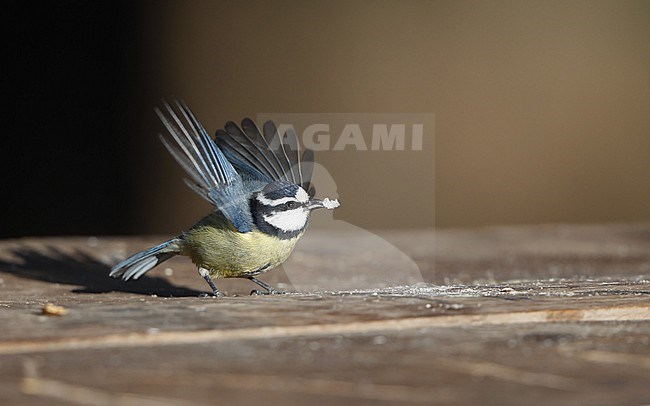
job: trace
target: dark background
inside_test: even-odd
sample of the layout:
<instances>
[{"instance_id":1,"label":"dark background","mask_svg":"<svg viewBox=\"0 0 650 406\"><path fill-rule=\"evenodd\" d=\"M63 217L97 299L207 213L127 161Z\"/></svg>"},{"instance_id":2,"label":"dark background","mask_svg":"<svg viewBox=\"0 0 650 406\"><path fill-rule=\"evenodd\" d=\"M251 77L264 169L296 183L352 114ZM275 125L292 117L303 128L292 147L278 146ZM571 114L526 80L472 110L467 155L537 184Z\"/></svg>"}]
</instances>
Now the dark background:
<instances>
[{"instance_id":1,"label":"dark background","mask_svg":"<svg viewBox=\"0 0 650 406\"><path fill-rule=\"evenodd\" d=\"M50 234L107 234L132 232L130 204L132 185L130 172L133 129L131 112L139 74L138 27L142 18L142 7L136 2L10 2L3 18L9 30L5 77L6 105L3 156L1 237Z\"/></svg>"},{"instance_id":2,"label":"dark background","mask_svg":"<svg viewBox=\"0 0 650 406\"><path fill-rule=\"evenodd\" d=\"M180 97L189 103L210 132L227 121L263 112L380 113L435 113L436 135L424 141L431 148L422 152L389 154L373 167L375 156L346 152L319 156L334 177L343 205L334 216L365 228L428 227L434 226L446 227L555 222L636 222L650 219L650 33L650 3L646 1L436 1L246 2L122 1L100 2L61 1L57 2L9 2L4 14L8 60L4 68L5 112L0 237L35 235L177 233L209 209L181 183L182 174L155 138L161 127L152 111L163 98Z\"/></svg>"}]
</instances>

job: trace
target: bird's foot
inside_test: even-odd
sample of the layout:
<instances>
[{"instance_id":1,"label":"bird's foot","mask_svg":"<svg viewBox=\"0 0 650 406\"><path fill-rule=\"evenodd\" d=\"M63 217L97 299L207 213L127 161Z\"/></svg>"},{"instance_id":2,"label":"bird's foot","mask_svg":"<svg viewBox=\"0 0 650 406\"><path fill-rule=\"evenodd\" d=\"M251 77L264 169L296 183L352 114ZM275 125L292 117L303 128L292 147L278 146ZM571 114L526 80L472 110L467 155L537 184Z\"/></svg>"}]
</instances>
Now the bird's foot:
<instances>
[{"instance_id":1,"label":"bird's foot","mask_svg":"<svg viewBox=\"0 0 650 406\"><path fill-rule=\"evenodd\" d=\"M213 282L207 270L203 268L198 268L198 272L202 278L206 281L212 290L212 297L220 298L225 296L217 289L217 288ZM202 294L198 296L200 297L210 297L210 295L206 293L207 294Z\"/></svg>"},{"instance_id":2,"label":"bird's foot","mask_svg":"<svg viewBox=\"0 0 650 406\"><path fill-rule=\"evenodd\" d=\"M222 293L218 291L217 292L209 293L202 293L197 296L200 298L222 298L226 296Z\"/></svg>"},{"instance_id":3,"label":"bird's foot","mask_svg":"<svg viewBox=\"0 0 650 406\"><path fill-rule=\"evenodd\" d=\"M261 287L267 291L265 292L261 292L257 290L255 290L251 291L251 295L274 295L285 294L286 292L276 289L272 287L266 283L255 278L249 275L248 279Z\"/></svg>"},{"instance_id":4,"label":"bird's foot","mask_svg":"<svg viewBox=\"0 0 650 406\"><path fill-rule=\"evenodd\" d=\"M266 291L254 290L253 289L250 293L251 296L264 295L279 295L286 294L287 292L280 290L272 288Z\"/></svg>"}]
</instances>

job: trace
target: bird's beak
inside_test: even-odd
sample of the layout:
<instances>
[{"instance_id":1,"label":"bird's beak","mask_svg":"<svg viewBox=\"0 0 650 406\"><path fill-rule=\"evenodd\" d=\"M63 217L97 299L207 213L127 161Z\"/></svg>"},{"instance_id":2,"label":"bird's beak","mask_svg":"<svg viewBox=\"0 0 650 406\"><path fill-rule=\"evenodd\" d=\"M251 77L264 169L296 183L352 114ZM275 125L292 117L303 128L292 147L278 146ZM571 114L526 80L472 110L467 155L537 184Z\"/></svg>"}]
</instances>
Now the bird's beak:
<instances>
[{"instance_id":1,"label":"bird's beak","mask_svg":"<svg viewBox=\"0 0 650 406\"><path fill-rule=\"evenodd\" d=\"M326 199L312 199L309 201L309 205L306 207L310 210L312 210L320 208L325 208L329 210L332 210L340 206L340 204L337 199L332 200L328 198L324 198Z\"/></svg>"}]
</instances>

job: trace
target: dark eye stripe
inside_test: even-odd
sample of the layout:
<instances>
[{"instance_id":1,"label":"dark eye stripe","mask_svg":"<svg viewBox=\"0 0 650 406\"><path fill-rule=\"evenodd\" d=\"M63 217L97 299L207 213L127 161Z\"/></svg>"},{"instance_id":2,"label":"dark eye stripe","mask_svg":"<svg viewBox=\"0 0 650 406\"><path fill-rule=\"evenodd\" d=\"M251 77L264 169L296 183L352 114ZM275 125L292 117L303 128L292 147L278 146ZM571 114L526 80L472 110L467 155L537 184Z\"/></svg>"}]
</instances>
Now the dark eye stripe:
<instances>
[{"instance_id":1,"label":"dark eye stripe","mask_svg":"<svg viewBox=\"0 0 650 406\"><path fill-rule=\"evenodd\" d=\"M304 207L306 203L302 203L297 201L291 201L275 206L267 206L269 211L276 212L282 211L291 210L302 207Z\"/></svg>"},{"instance_id":2,"label":"dark eye stripe","mask_svg":"<svg viewBox=\"0 0 650 406\"><path fill-rule=\"evenodd\" d=\"M285 203L279 206L286 210L289 210L298 208L302 206L302 204L296 201L290 201L286 203Z\"/></svg>"}]
</instances>

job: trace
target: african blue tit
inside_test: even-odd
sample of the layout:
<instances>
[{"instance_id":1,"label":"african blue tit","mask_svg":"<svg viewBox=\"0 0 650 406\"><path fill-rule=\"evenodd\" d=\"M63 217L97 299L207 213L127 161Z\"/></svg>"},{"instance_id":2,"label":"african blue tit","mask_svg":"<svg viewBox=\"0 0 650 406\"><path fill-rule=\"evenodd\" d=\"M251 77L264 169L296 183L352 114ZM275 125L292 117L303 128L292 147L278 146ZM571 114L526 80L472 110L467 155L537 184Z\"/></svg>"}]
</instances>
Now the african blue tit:
<instances>
[{"instance_id":1,"label":"african blue tit","mask_svg":"<svg viewBox=\"0 0 650 406\"><path fill-rule=\"evenodd\" d=\"M159 136L164 145L189 176L185 181L193 190L214 206L214 210L181 235L133 255L113 267L109 276L120 277L126 281L138 278L159 264L176 255L189 256L216 296L223 296L212 280L218 278L246 278L265 289L268 294L280 292L254 277L282 264L289 256L306 229L311 211L320 208L333 209L339 206L338 200L314 199L315 190L311 183L313 167L313 152L307 148L301 155L295 132L287 131L281 138L273 121L267 121L261 131L251 119L244 119L240 127L231 121L216 133L216 139L212 139L184 102L176 102L176 111L166 102L163 110L155 110L172 138Z\"/></svg>"}]
</instances>

